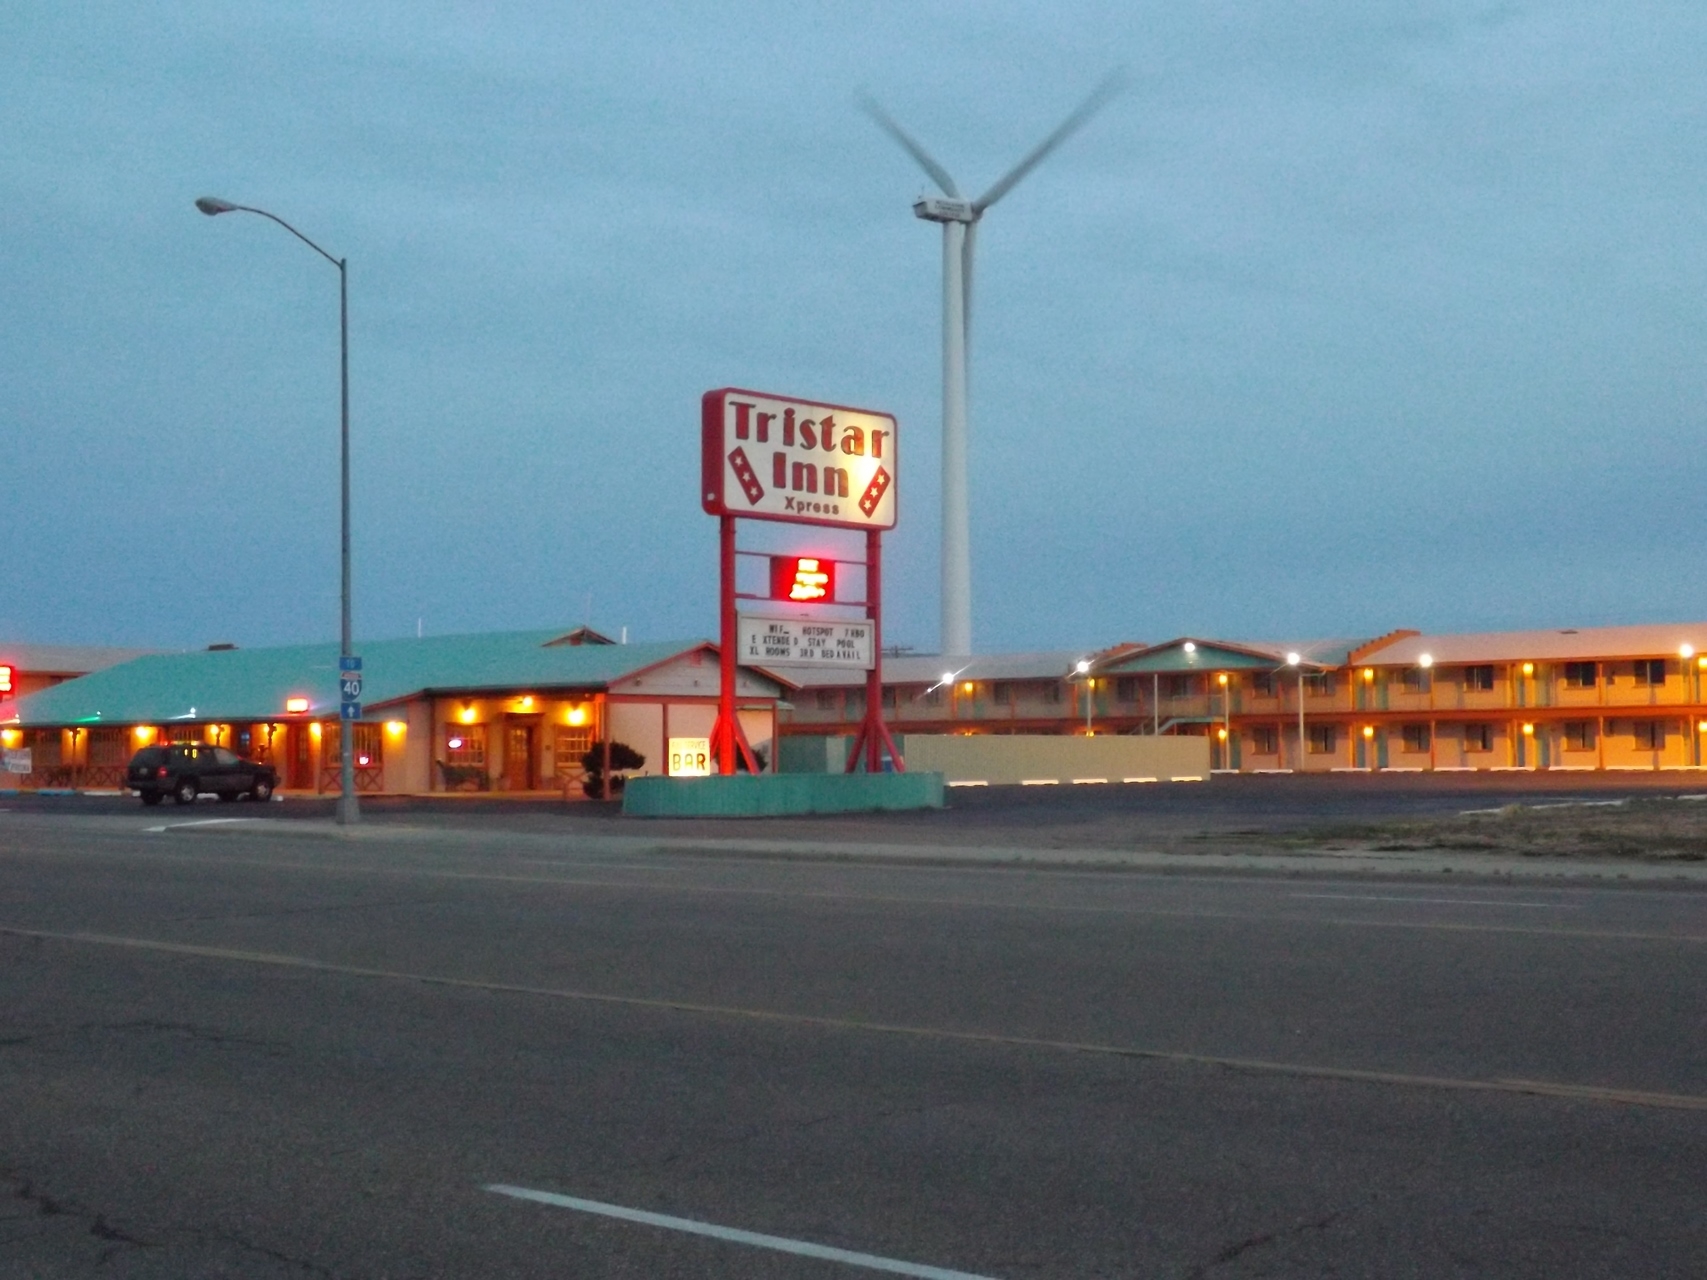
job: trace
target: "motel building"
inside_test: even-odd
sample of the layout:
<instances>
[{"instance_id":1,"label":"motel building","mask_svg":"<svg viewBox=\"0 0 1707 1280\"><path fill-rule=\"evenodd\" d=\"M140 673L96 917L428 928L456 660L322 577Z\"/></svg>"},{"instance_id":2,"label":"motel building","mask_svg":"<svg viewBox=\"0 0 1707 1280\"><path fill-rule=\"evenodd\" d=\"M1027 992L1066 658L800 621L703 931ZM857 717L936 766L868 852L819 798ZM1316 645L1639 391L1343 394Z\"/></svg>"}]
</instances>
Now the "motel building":
<instances>
[{"instance_id":1,"label":"motel building","mask_svg":"<svg viewBox=\"0 0 1707 1280\"><path fill-rule=\"evenodd\" d=\"M625 742L645 756L646 765L629 776L666 772L669 739L708 739L716 712L719 679L718 650L707 641L617 645L585 627L571 632L539 631L377 641L361 645L364 685L361 719L350 723L357 787L361 793L426 794L450 792L579 795L584 753L607 741ZM286 790L312 794L338 791L341 739L338 645L246 649L220 645L205 651L145 654L0 704L0 744L6 756L0 787L100 789L122 787L129 758L140 746L164 742L208 742L274 765ZM750 743L767 748L775 739L778 704L792 686L769 672L740 668L737 710Z\"/></svg>"},{"instance_id":2,"label":"motel building","mask_svg":"<svg viewBox=\"0 0 1707 1280\"><path fill-rule=\"evenodd\" d=\"M1426 634L1404 629L1376 637L1279 643L1184 637L1156 645L1123 644L1098 652L1058 652L980 657L950 672L939 657L908 655L884 660L883 696L886 719L896 734L1164 734L1208 736L1214 769L1249 773L1515 770L1657 770L1702 768L1707 740L1707 622L1473 634ZM864 690L855 673L781 671L797 688L780 724L783 735L850 735L863 711Z\"/></svg>"}]
</instances>

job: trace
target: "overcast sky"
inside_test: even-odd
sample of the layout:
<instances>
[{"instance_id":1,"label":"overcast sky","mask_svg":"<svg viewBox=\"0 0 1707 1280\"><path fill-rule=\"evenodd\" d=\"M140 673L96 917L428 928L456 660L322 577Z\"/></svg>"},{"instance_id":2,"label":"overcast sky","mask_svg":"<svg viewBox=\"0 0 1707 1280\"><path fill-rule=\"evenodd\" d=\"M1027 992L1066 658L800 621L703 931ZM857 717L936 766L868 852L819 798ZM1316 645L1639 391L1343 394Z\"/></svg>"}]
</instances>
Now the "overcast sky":
<instances>
[{"instance_id":1,"label":"overcast sky","mask_svg":"<svg viewBox=\"0 0 1707 1280\"><path fill-rule=\"evenodd\" d=\"M1189 633L1281 637L1612 623L1702 617L1707 343L1707 6L1695 3L1153 2L897 4L102 3L8 0L0 25L0 639L173 646L331 639L337 624L337 271L275 226L246 214L204 219L190 203L203 193L268 207L350 262L357 635L375 637L581 623L651 639L715 632L715 523L698 509L697 397L727 383L891 411L901 421L900 524L887 543L888 640L934 649L939 615L940 232L909 211L928 180L854 105L869 89L974 193L1003 172L1118 63L1131 87L990 213L980 229L971 400L974 637L979 651L1087 646Z\"/></svg>"}]
</instances>

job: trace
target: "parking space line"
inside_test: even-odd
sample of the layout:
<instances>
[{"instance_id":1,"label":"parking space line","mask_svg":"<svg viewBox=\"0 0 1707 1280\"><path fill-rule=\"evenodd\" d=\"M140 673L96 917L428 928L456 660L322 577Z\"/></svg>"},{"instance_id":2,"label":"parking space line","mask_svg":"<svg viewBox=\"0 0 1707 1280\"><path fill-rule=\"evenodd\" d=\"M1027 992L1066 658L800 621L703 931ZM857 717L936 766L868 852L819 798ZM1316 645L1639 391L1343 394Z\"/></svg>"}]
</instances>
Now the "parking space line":
<instances>
[{"instance_id":1,"label":"parking space line","mask_svg":"<svg viewBox=\"0 0 1707 1280\"><path fill-rule=\"evenodd\" d=\"M1350 894L1332 893L1305 893L1295 892L1287 895L1295 899L1413 903L1442 905L1497 907L1511 907L1564 910L1581 910L1583 904L1490 900L1459 898L1433 898L1405 895Z\"/></svg>"},{"instance_id":2,"label":"parking space line","mask_svg":"<svg viewBox=\"0 0 1707 1280\"><path fill-rule=\"evenodd\" d=\"M918 1264L735 1228L542 1191L502 1184L489 1184L482 1189L505 1196L656 1227L709 1237L713 1239L927 1280L993 1280L973 1273Z\"/></svg>"},{"instance_id":3,"label":"parking space line","mask_svg":"<svg viewBox=\"0 0 1707 1280\"><path fill-rule=\"evenodd\" d=\"M120 936L40 930L0 925L0 935L82 945L127 949L344 976L779 1025L993 1047L1085 1054L1224 1069L1256 1074L1453 1091L1529 1095L1577 1101L1707 1112L1707 1096L1530 1080L1450 1077L1299 1063L961 1029L866 1021L855 1018L719 1005L660 997L633 996L417 973L335 963L298 956Z\"/></svg>"},{"instance_id":4,"label":"parking space line","mask_svg":"<svg viewBox=\"0 0 1707 1280\"><path fill-rule=\"evenodd\" d=\"M244 817L223 817L195 820L145 827L143 832L154 834L175 830L216 825L226 825L258 820Z\"/></svg>"}]
</instances>

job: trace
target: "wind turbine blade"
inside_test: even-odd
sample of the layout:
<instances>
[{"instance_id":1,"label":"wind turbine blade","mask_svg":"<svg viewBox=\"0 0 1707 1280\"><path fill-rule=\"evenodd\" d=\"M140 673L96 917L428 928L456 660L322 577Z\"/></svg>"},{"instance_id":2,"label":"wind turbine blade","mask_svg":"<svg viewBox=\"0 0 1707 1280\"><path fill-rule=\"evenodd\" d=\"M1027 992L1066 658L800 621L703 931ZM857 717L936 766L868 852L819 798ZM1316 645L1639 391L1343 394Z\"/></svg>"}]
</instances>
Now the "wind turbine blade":
<instances>
[{"instance_id":1,"label":"wind turbine blade","mask_svg":"<svg viewBox=\"0 0 1707 1280\"><path fill-rule=\"evenodd\" d=\"M974 211L981 213L998 201L1058 146L1081 127L1125 87L1126 79L1125 69L1116 69L1107 76L1076 110L1012 169L974 202Z\"/></svg>"},{"instance_id":2,"label":"wind turbine blade","mask_svg":"<svg viewBox=\"0 0 1707 1280\"><path fill-rule=\"evenodd\" d=\"M958 199L959 193L952 178L936 160L869 96L861 94L858 100L864 112L917 162L947 196Z\"/></svg>"}]
</instances>

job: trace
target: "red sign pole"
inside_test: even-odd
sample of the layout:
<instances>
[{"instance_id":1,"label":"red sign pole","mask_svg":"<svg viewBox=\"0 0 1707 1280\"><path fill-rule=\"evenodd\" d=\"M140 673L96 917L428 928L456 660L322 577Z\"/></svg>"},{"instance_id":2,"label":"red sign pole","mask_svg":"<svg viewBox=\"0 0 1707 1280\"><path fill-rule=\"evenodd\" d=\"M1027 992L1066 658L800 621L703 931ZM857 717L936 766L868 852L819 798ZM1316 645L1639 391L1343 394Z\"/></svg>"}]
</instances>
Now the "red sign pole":
<instances>
[{"instance_id":1,"label":"red sign pole","mask_svg":"<svg viewBox=\"0 0 1707 1280\"><path fill-rule=\"evenodd\" d=\"M735 612L735 516L723 516L717 522L718 558L721 563L717 606L722 640L718 646L717 719L711 730L711 753L717 762L717 772L726 775L735 773L735 754L738 750L749 774L759 772L759 762L747 740L735 702L735 684L738 674L741 623Z\"/></svg>"},{"instance_id":2,"label":"red sign pole","mask_svg":"<svg viewBox=\"0 0 1707 1280\"><path fill-rule=\"evenodd\" d=\"M883 770L883 754L886 748L896 772L905 772L904 761L883 720L881 667L882 643L881 614L881 530L868 529L866 533L867 615L872 624L873 664L867 673L864 716L849 753L845 772L858 772L863 753L865 771L872 774Z\"/></svg>"}]
</instances>

